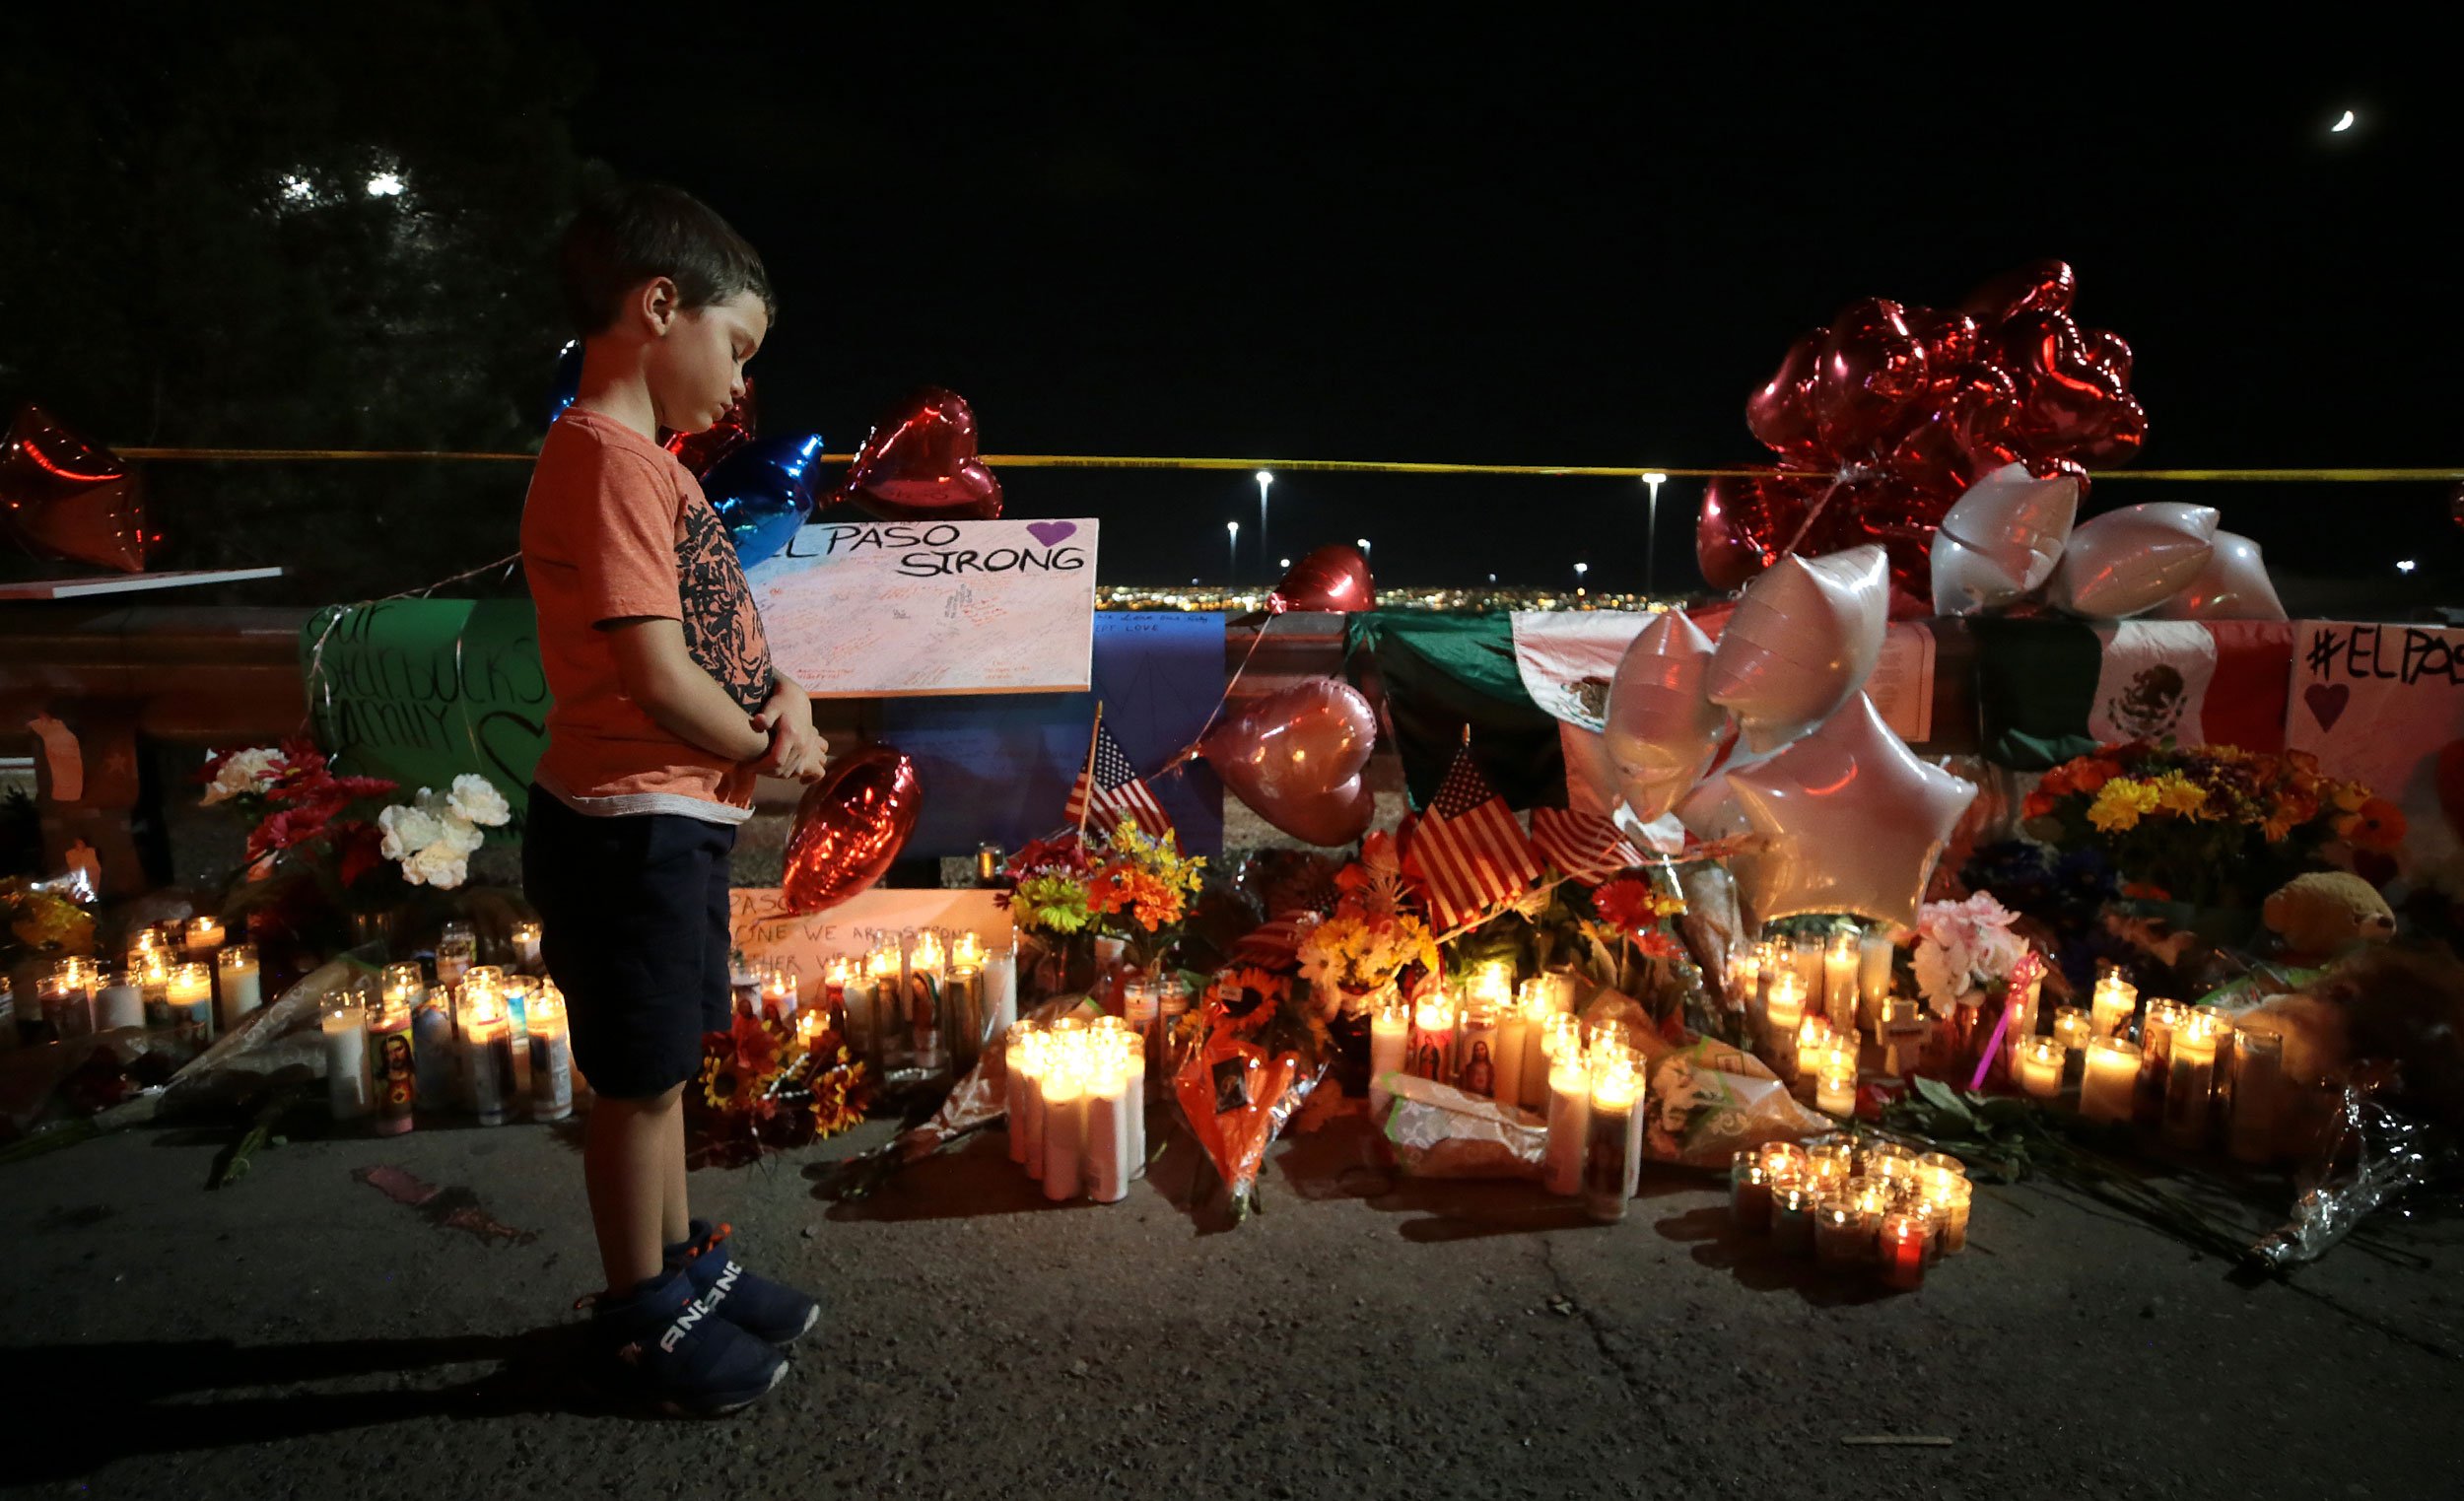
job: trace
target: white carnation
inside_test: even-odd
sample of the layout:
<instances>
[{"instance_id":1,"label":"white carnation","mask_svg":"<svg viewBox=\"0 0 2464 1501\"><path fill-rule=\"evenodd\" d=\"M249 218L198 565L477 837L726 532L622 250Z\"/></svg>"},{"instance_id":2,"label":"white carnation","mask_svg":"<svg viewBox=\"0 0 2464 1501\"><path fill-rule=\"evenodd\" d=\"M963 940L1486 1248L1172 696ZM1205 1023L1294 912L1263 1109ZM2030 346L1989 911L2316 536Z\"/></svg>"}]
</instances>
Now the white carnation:
<instances>
[{"instance_id":1,"label":"white carnation","mask_svg":"<svg viewBox=\"0 0 2464 1501\"><path fill-rule=\"evenodd\" d=\"M259 747L237 752L223 762L201 799L203 805L212 805L239 795L260 792L269 786L282 766L282 758L276 749Z\"/></svg>"},{"instance_id":2,"label":"white carnation","mask_svg":"<svg viewBox=\"0 0 2464 1501\"><path fill-rule=\"evenodd\" d=\"M466 859L462 853L440 843L420 851L403 863L404 878L412 885L426 884L439 889L453 889L462 884L467 874Z\"/></svg>"},{"instance_id":3,"label":"white carnation","mask_svg":"<svg viewBox=\"0 0 2464 1501\"><path fill-rule=\"evenodd\" d=\"M439 832L431 847L449 851L464 857L480 849L485 841L485 834L464 817L448 812L438 820Z\"/></svg>"},{"instance_id":4,"label":"white carnation","mask_svg":"<svg viewBox=\"0 0 2464 1501\"><path fill-rule=\"evenodd\" d=\"M434 814L414 805L394 804L381 809L377 821L384 834L381 851L385 858L405 860L438 843L444 832L444 822Z\"/></svg>"},{"instance_id":5,"label":"white carnation","mask_svg":"<svg viewBox=\"0 0 2464 1501\"><path fill-rule=\"evenodd\" d=\"M510 802L486 778L464 773L455 778L447 797L447 804L451 812L474 825L494 828L507 824L511 817Z\"/></svg>"}]
</instances>

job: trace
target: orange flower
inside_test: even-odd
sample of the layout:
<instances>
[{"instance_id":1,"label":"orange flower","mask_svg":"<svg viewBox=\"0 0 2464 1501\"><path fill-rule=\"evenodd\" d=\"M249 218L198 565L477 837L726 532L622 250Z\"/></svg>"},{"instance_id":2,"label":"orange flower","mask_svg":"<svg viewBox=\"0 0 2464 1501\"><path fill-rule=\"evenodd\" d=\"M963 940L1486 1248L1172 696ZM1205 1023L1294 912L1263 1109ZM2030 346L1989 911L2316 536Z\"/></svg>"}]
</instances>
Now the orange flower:
<instances>
[{"instance_id":1,"label":"orange flower","mask_svg":"<svg viewBox=\"0 0 2464 1501\"><path fill-rule=\"evenodd\" d=\"M2359 849L2383 853L2391 853L2402 845L2407 831L2407 821L2401 809L2392 801L2382 796L2372 795L2365 798L2356 810L2338 819L2338 834Z\"/></svg>"},{"instance_id":2,"label":"orange flower","mask_svg":"<svg viewBox=\"0 0 2464 1501\"><path fill-rule=\"evenodd\" d=\"M2028 793L2022 803L2023 818L2034 819L2052 816L2058 803L2057 796L2040 787L2039 789Z\"/></svg>"},{"instance_id":3,"label":"orange flower","mask_svg":"<svg viewBox=\"0 0 2464 1501\"><path fill-rule=\"evenodd\" d=\"M2122 768L2114 762L2100 758L2084 758L2074 764L2075 768L2070 779L2071 789L2081 793L2093 795L2112 778L2121 775Z\"/></svg>"}]
</instances>

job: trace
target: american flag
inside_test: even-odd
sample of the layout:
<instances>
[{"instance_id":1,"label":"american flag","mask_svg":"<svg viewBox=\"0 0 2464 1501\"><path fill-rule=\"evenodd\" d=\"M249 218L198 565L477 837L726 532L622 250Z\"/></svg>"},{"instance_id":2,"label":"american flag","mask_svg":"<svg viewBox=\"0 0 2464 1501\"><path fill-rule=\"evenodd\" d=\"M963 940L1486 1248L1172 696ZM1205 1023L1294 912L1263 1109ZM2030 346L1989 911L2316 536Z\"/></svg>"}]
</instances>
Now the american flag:
<instances>
[{"instance_id":1,"label":"american flag","mask_svg":"<svg viewBox=\"0 0 2464 1501\"><path fill-rule=\"evenodd\" d=\"M1064 807L1064 819L1073 826L1082 822L1096 830L1109 831L1125 817L1133 819L1148 836L1159 836L1174 827L1143 779L1138 777L1108 727L1098 722L1088 764L1073 783Z\"/></svg>"},{"instance_id":2,"label":"american flag","mask_svg":"<svg viewBox=\"0 0 2464 1501\"><path fill-rule=\"evenodd\" d=\"M1643 864L1643 855L1608 819L1594 814L1541 806L1532 812L1532 843L1542 856L1571 879L1595 888L1615 874Z\"/></svg>"},{"instance_id":3,"label":"american flag","mask_svg":"<svg viewBox=\"0 0 2464 1501\"><path fill-rule=\"evenodd\" d=\"M1235 945L1231 957L1234 962L1273 969L1288 968L1298 962L1297 947L1306 927L1299 919L1286 917L1269 921L1241 938Z\"/></svg>"},{"instance_id":4,"label":"american flag","mask_svg":"<svg viewBox=\"0 0 2464 1501\"><path fill-rule=\"evenodd\" d=\"M1466 747L1460 749L1438 793L1419 820L1412 834L1412 851L1427 885L1441 929L1451 929L1517 897L1540 876L1540 868L1525 836L1502 798L1486 784Z\"/></svg>"}]
</instances>

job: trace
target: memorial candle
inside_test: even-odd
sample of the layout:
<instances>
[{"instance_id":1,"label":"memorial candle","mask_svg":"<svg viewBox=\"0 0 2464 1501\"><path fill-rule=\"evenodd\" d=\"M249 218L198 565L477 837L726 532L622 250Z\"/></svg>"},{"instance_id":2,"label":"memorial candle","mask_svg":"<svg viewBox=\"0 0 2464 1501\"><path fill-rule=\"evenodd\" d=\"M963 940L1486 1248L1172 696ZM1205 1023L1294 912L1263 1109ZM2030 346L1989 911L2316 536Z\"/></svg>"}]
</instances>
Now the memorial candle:
<instances>
[{"instance_id":1,"label":"memorial candle","mask_svg":"<svg viewBox=\"0 0 2464 1501\"><path fill-rule=\"evenodd\" d=\"M1001 1036L1017 1019L1017 959L1014 944L988 953L982 964L984 990L984 1011L988 1038Z\"/></svg>"},{"instance_id":2,"label":"memorial candle","mask_svg":"<svg viewBox=\"0 0 2464 1501\"><path fill-rule=\"evenodd\" d=\"M1730 1184L1732 1219L1740 1226L1759 1230L1769 1224L1771 1192L1769 1177L1758 1150L1748 1148L1733 1153Z\"/></svg>"},{"instance_id":3,"label":"memorial candle","mask_svg":"<svg viewBox=\"0 0 2464 1501\"><path fill-rule=\"evenodd\" d=\"M1042 1076L1044 1111L1043 1142L1044 1148L1042 1183L1044 1195L1053 1201L1078 1197L1083 1186L1085 1081L1076 1064L1078 1060L1065 1055L1054 1060Z\"/></svg>"},{"instance_id":4,"label":"memorial candle","mask_svg":"<svg viewBox=\"0 0 2464 1501\"><path fill-rule=\"evenodd\" d=\"M1800 976L1793 970L1783 969L1770 977L1766 987L1766 1020L1774 1038L1793 1038L1802 1024L1805 1014L1806 988Z\"/></svg>"},{"instance_id":5,"label":"memorial candle","mask_svg":"<svg viewBox=\"0 0 2464 1501\"><path fill-rule=\"evenodd\" d=\"M533 996L528 1006L528 1052L530 1059L531 1115L538 1121L556 1121L569 1118L573 1108L573 1072L569 1021L562 995L543 991Z\"/></svg>"},{"instance_id":6,"label":"memorial candle","mask_svg":"<svg viewBox=\"0 0 2464 1501\"><path fill-rule=\"evenodd\" d=\"M412 1034L416 1104L432 1110L446 1107L454 1093L458 1063L454 1023L448 990L442 988L426 991L412 1007Z\"/></svg>"},{"instance_id":7,"label":"memorial candle","mask_svg":"<svg viewBox=\"0 0 2464 1501\"><path fill-rule=\"evenodd\" d=\"M1027 1033L1018 1040L1019 1049L1012 1054L1010 1061L1020 1078L1019 1111L1012 1116L1013 1155L1025 1165L1031 1179L1042 1179L1044 1168L1044 1136L1045 1115L1043 1080L1051 1045L1050 1035L1040 1030Z\"/></svg>"},{"instance_id":8,"label":"memorial candle","mask_svg":"<svg viewBox=\"0 0 2464 1501\"><path fill-rule=\"evenodd\" d=\"M1874 1259L1878 1215L1862 1207L1850 1194L1831 1191L1817 1200L1814 1216L1814 1250L1817 1262L1827 1267L1836 1268L1868 1262Z\"/></svg>"},{"instance_id":9,"label":"memorial candle","mask_svg":"<svg viewBox=\"0 0 2464 1501\"><path fill-rule=\"evenodd\" d=\"M2243 1027L2234 1033L2234 1085L2227 1124L2227 1146L2234 1159L2247 1163L2263 1163L2273 1158L2288 1092L2282 1058L2282 1036L2276 1032Z\"/></svg>"},{"instance_id":10,"label":"memorial candle","mask_svg":"<svg viewBox=\"0 0 2464 1501\"><path fill-rule=\"evenodd\" d=\"M457 987L476 961L477 945L475 932L468 923L456 921L444 923L435 947L435 966L438 986L449 989Z\"/></svg>"},{"instance_id":11,"label":"memorial candle","mask_svg":"<svg viewBox=\"0 0 2464 1501\"><path fill-rule=\"evenodd\" d=\"M2162 1131L2165 1143L2178 1149L2194 1149L2204 1144L2210 1127L2217 1041L2210 1018L2193 1011L2173 1033L2170 1040Z\"/></svg>"},{"instance_id":12,"label":"memorial candle","mask_svg":"<svg viewBox=\"0 0 2464 1501\"><path fill-rule=\"evenodd\" d=\"M143 993L135 975L127 972L103 976L95 993L94 1007L97 1031L106 1031L121 1028L143 1028L146 1024Z\"/></svg>"},{"instance_id":13,"label":"memorial candle","mask_svg":"<svg viewBox=\"0 0 2464 1501\"><path fill-rule=\"evenodd\" d=\"M2033 1036L2022 1040L2015 1061L2016 1078L2022 1092L2031 1098L2047 1101L2058 1099L2061 1092L2064 1069L2070 1051L2059 1036Z\"/></svg>"},{"instance_id":14,"label":"memorial candle","mask_svg":"<svg viewBox=\"0 0 2464 1501\"><path fill-rule=\"evenodd\" d=\"M2180 1003L2164 998L2151 998L2146 1004L2141 1021L2141 1071L2135 1095L2134 1117L2144 1125L2161 1125L2169 1080L2170 1044L2175 1029L2185 1012Z\"/></svg>"},{"instance_id":15,"label":"memorial candle","mask_svg":"<svg viewBox=\"0 0 2464 1501\"><path fill-rule=\"evenodd\" d=\"M184 948L193 959L208 959L225 942L226 934L224 923L217 916L200 915L189 919L184 927Z\"/></svg>"},{"instance_id":16,"label":"memorial candle","mask_svg":"<svg viewBox=\"0 0 2464 1501\"><path fill-rule=\"evenodd\" d=\"M183 962L171 967L168 973L166 1000L171 1025L199 1045L210 1043L214 1035L211 975L207 965L201 962Z\"/></svg>"},{"instance_id":17,"label":"memorial candle","mask_svg":"<svg viewBox=\"0 0 2464 1501\"><path fill-rule=\"evenodd\" d=\"M1808 1176L1816 1185L1827 1190L1845 1182L1854 1170L1854 1142L1844 1135L1836 1135L1815 1141L1807 1147Z\"/></svg>"},{"instance_id":18,"label":"memorial candle","mask_svg":"<svg viewBox=\"0 0 2464 1501\"><path fill-rule=\"evenodd\" d=\"M1854 1030L1859 1007L1859 993L1863 963L1859 934L1853 930L1842 930L1833 935L1824 953L1824 1009L1835 1032L1844 1034Z\"/></svg>"},{"instance_id":19,"label":"memorial candle","mask_svg":"<svg viewBox=\"0 0 2464 1501\"><path fill-rule=\"evenodd\" d=\"M510 1025L500 997L493 989L482 987L471 996L461 1019L459 1055L463 1097L481 1125L500 1126L507 1122L511 1087Z\"/></svg>"},{"instance_id":20,"label":"memorial candle","mask_svg":"<svg viewBox=\"0 0 2464 1501\"><path fill-rule=\"evenodd\" d=\"M1589 1127L1590 1078L1579 1053L1569 1053L1553 1058L1549 1074L1550 1097L1545 1144L1543 1186L1552 1194L1572 1196L1581 1193Z\"/></svg>"},{"instance_id":21,"label":"memorial candle","mask_svg":"<svg viewBox=\"0 0 2464 1501\"><path fill-rule=\"evenodd\" d=\"M1844 1049L1832 1049L1824 1052L1822 1063L1816 1077L1815 1108L1827 1114L1843 1118L1855 1116L1858 1074L1854 1054Z\"/></svg>"},{"instance_id":22,"label":"memorial candle","mask_svg":"<svg viewBox=\"0 0 2464 1501\"><path fill-rule=\"evenodd\" d=\"M2134 1106L2134 1095L2141 1064L2140 1047L2122 1037L2092 1039L2087 1049L2080 1102L2081 1113L2088 1121L2110 1124L2130 1121Z\"/></svg>"},{"instance_id":23,"label":"memorial candle","mask_svg":"<svg viewBox=\"0 0 2464 1501\"><path fill-rule=\"evenodd\" d=\"M1135 1090L1129 1070L1127 1046L1099 1051L1091 1062L1083 1105L1088 1196L1099 1202L1118 1202L1126 1196L1133 1163L1130 1096Z\"/></svg>"},{"instance_id":24,"label":"memorial candle","mask_svg":"<svg viewBox=\"0 0 2464 1501\"><path fill-rule=\"evenodd\" d=\"M1927 1207L1933 1217L1941 1253L1948 1255L1963 1251L1966 1240L1974 1187L1964 1176L1928 1179L1925 1192Z\"/></svg>"},{"instance_id":25,"label":"memorial candle","mask_svg":"<svg viewBox=\"0 0 2464 1501\"><path fill-rule=\"evenodd\" d=\"M1878 1252L1882 1282L1889 1287L1904 1291L1921 1288L1934 1232L1931 1214L1921 1207L1885 1213L1881 1223Z\"/></svg>"},{"instance_id":26,"label":"memorial candle","mask_svg":"<svg viewBox=\"0 0 2464 1501\"><path fill-rule=\"evenodd\" d=\"M1729 956L1729 991L1733 1009L1748 1009L1759 998L1762 968L1762 957L1758 947L1742 945Z\"/></svg>"},{"instance_id":27,"label":"memorial candle","mask_svg":"<svg viewBox=\"0 0 2464 1501\"><path fill-rule=\"evenodd\" d=\"M372 1090L376 1118L376 1128L380 1134L397 1134L413 1129L416 1099L416 1066L411 1009L406 1001L388 998L368 1019Z\"/></svg>"},{"instance_id":28,"label":"memorial candle","mask_svg":"<svg viewBox=\"0 0 2464 1501\"><path fill-rule=\"evenodd\" d=\"M1775 1188L1772 1199L1771 1222L1774 1242L1782 1252L1795 1255L1813 1255L1815 1249L1815 1221L1818 1190L1809 1181L1797 1181Z\"/></svg>"},{"instance_id":29,"label":"memorial candle","mask_svg":"<svg viewBox=\"0 0 2464 1501\"><path fill-rule=\"evenodd\" d=\"M2085 1050L2095 1034L2090 1014L2076 1007L2056 1007L2051 1035L2061 1042L2066 1050L2064 1061L2064 1082L2068 1083L2084 1076Z\"/></svg>"},{"instance_id":30,"label":"memorial candle","mask_svg":"<svg viewBox=\"0 0 2464 1501\"><path fill-rule=\"evenodd\" d=\"M798 977L783 968L773 968L759 978L759 1015L767 1019L785 1020L794 1015L800 1004Z\"/></svg>"},{"instance_id":31,"label":"memorial candle","mask_svg":"<svg viewBox=\"0 0 2464 1501\"><path fill-rule=\"evenodd\" d=\"M1860 989L1863 1005L1862 1013L1870 1027L1880 1020L1880 1004L1890 992L1895 945L1887 931L1877 930L1865 933L1860 943Z\"/></svg>"},{"instance_id":32,"label":"memorial candle","mask_svg":"<svg viewBox=\"0 0 2464 1501\"><path fill-rule=\"evenodd\" d=\"M542 965L542 926L537 921L524 920L514 922L510 929L510 938L516 966L525 972L536 974Z\"/></svg>"},{"instance_id":33,"label":"memorial candle","mask_svg":"<svg viewBox=\"0 0 2464 1501\"><path fill-rule=\"evenodd\" d=\"M1414 1075L1440 1082L1452 1082L1455 1033L1455 1013L1452 998L1442 984L1434 984L1424 990L1416 1002L1408 1071Z\"/></svg>"},{"instance_id":34,"label":"memorial candle","mask_svg":"<svg viewBox=\"0 0 2464 1501\"><path fill-rule=\"evenodd\" d=\"M169 1003L169 989L171 971L171 959L159 945L146 950L135 960L148 1027L169 1029L172 1024Z\"/></svg>"},{"instance_id":35,"label":"memorial candle","mask_svg":"<svg viewBox=\"0 0 2464 1501\"><path fill-rule=\"evenodd\" d=\"M1525 1109L1544 1114L1548 1102L1549 1029L1556 1016L1548 989L1540 979L1526 981L1521 989L1518 1006L1525 1018L1525 1045L1516 1103Z\"/></svg>"},{"instance_id":36,"label":"memorial candle","mask_svg":"<svg viewBox=\"0 0 2464 1501\"><path fill-rule=\"evenodd\" d=\"M331 1007L321 1017L322 1052L331 1113L336 1121L354 1121L367 1115L371 1109L366 1028L362 1006L354 1003Z\"/></svg>"},{"instance_id":37,"label":"memorial candle","mask_svg":"<svg viewBox=\"0 0 2464 1501\"><path fill-rule=\"evenodd\" d=\"M2091 996L2091 1024L2094 1037L2123 1038L2137 1009L2138 989L2123 980L2118 972L2107 970L2095 983Z\"/></svg>"},{"instance_id":38,"label":"memorial candle","mask_svg":"<svg viewBox=\"0 0 2464 1501\"><path fill-rule=\"evenodd\" d=\"M1389 1074L1404 1070L1406 1063L1410 1029L1408 1008L1399 999L1378 1006L1371 1015L1369 1105L1373 1122L1382 1124L1392 1095L1381 1083Z\"/></svg>"},{"instance_id":39,"label":"memorial candle","mask_svg":"<svg viewBox=\"0 0 2464 1501\"><path fill-rule=\"evenodd\" d=\"M1501 1046L1501 1018L1497 1009L1484 997L1475 995L1460 1012L1455 1047L1456 1068L1449 1082L1469 1094L1491 1099L1498 1097L1498 1052Z\"/></svg>"},{"instance_id":40,"label":"memorial candle","mask_svg":"<svg viewBox=\"0 0 2464 1501\"><path fill-rule=\"evenodd\" d=\"M1523 1100L1526 1059L1532 1049L1532 1040L1536 1030L1532 1017L1520 998L1508 1000L1499 1012L1497 1035L1494 1098L1501 1105L1520 1106Z\"/></svg>"},{"instance_id":41,"label":"memorial candle","mask_svg":"<svg viewBox=\"0 0 2464 1501\"><path fill-rule=\"evenodd\" d=\"M1638 1187L1642 1137L1639 1103L1643 1090L1641 1075L1619 1061L1597 1071L1591 1080L1582 1188L1585 1212L1595 1222L1609 1223L1621 1221Z\"/></svg>"}]
</instances>

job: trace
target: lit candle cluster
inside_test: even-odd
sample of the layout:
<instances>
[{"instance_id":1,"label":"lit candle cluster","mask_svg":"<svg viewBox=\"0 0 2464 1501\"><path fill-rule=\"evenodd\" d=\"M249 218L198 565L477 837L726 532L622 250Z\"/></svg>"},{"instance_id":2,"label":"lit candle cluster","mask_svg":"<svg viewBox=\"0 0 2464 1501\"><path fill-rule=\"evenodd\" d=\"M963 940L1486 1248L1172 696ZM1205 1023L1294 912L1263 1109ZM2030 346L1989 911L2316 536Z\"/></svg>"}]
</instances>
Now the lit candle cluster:
<instances>
[{"instance_id":1,"label":"lit candle cluster","mask_svg":"<svg viewBox=\"0 0 2464 1501\"><path fill-rule=\"evenodd\" d=\"M1044 1196L1057 1201L1083 1196L1111 1203L1126 1197L1129 1180L1143 1175L1146 1157L1144 1041L1123 1017L1103 1016L1090 1021L1073 1017L1043 1024L1027 1019L1010 1026L1003 1046L1006 1065L1005 1104L1010 1157L1042 1185Z\"/></svg>"},{"instance_id":2,"label":"lit candle cluster","mask_svg":"<svg viewBox=\"0 0 2464 1501\"><path fill-rule=\"evenodd\" d=\"M552 981L474 964L459 967L456 984L429 986L422 965L405 962L386 966L374 991L350 990L337 995L320 1017L329 1105L339 1121L372 1120L376 1130L387 1134L412 1129L419 1110L460 1109L487 1125L502 1125L518 1115L545 1122L572 1115L577 1084L564 997Z\"/></svg>"},{"instance_id":3,"label":"lit candle cluster","mask_svg":"<svg viewBox=\"0 0 2464 1501\"><path fill-rule=\"evenodd\" d=\"M1605 1223L1621 1219L1638 1185L1645 1088L1641 1057L1612 1026L1594 1029L1588 1037L1574 1016L1554 1013L1543 1023L1541 1040L1548 1093L1542 1186L1551 1194L1581 1197L1586 1214Z\"/></svg>"},{"instance_id":4,"label":"lit candle cluster","mask_svg":"<svg viewBox=\"0 0 2464 1501\"><path fill-rule=\"evenodd\" d=\"M201 1050L237 1026L262 1002L255 949L247 943L226 944L226 928L219 919L207 916L141 928L131 934L123 971L115 971L98 958L69 955L37 974L34 993L13 997L17 1040L29 1044L65 1042L126 1027L171 1031L188 1047Z\"/></svg>"},{"instance_id":5,"label":"lit candle cluster","mask_svg":"<svg viewBox=\"0 0 2464 1501\"><path fill-rule=\"evenodd\" d=\"M1965 1249L1973 1190L1958 1159L1938 1153L1921 1154L1895 1143L1831 1137L1812 1143L1774 1142L1734 1154L1730 1184L1732 1216L1743 1230L1770 1233L1783 1253L1813 1258L1829 1269L1878 1276L1886 1286L1909 1291L1922 1285L1926 1268L1944 1255Z\"/></svg>"}]
</instances>

